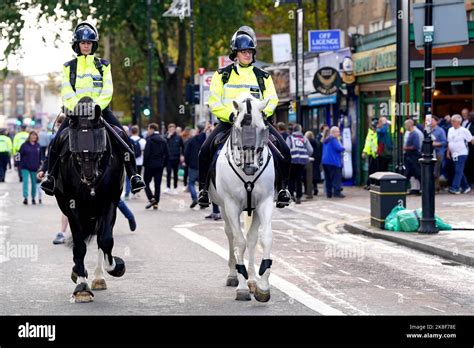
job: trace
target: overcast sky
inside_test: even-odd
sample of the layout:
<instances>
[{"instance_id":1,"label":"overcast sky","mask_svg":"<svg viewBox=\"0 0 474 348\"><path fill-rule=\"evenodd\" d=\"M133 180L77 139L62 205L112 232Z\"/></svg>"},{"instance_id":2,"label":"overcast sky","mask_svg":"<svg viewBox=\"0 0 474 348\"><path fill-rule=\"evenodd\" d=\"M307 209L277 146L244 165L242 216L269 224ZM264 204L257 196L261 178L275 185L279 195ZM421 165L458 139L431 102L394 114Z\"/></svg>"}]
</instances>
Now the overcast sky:
<instances>
[{"instance_id":1,"label":"overcast sky","mask_svg":"<svg viewBox=\"0 0 474 348\"><path fill-rule=\"evenodd\" d=\"M24 75L29 76L35 75L38 78L46 77L47 73L60 71L63 63L73 58L73 52L71 48L72 31L70 23L63 21L59 22L43 19L39 22L37 19L38 10L30 9L28 13L24 15L25 21L25 26L21 33L21 47L17 55L8 57L8 70L20 70ZM0 40L0 53L2 56L6 46L6 42ZM56 32L60 35L60 40L54 41ZM47 41L43 43L42 37Z\"/></svg>"}]
</instances>

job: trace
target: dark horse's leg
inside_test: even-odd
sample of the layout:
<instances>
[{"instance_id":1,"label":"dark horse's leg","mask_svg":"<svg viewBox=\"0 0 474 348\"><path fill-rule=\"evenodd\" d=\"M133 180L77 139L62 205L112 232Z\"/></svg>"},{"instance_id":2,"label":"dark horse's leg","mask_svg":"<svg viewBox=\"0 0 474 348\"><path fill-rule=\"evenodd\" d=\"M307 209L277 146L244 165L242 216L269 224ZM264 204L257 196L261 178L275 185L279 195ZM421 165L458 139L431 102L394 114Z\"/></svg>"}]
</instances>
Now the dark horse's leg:
<instances>
[{"instance_id":1,"label":"dark horse's leg","mask_svg":"<svg viewBox=\"0 0 474 348\"><path fill-rule=\"evenodd\" d=\"M69 223L74 245L73 248L73 257L74 265L72 275L73 280L77 277L76 281L77 285L73 293L75 302L89 302L93 301L93 294L87 283L87 272L85 268L84 261L87 249L84 233L80 219L77 213L72 211L67 215L68 217Z\"/></svg>"},{"instance_id":2,"label":"dark horse's leg","mask_svg":"<svg viewBox=\"0 0 474 348\"><path fill-rule=\"evenodd\" d=\"M117 277L121 277L125 272L125 265L124 260L118 257L112 256L112 251L114 244L113 233L113 229L116 219L116 215L117 203L111 202L104 208L102 227L98 234L98 247L102 250L105 261L105 270L111 275Z\"/></svg>"}]
</instances>

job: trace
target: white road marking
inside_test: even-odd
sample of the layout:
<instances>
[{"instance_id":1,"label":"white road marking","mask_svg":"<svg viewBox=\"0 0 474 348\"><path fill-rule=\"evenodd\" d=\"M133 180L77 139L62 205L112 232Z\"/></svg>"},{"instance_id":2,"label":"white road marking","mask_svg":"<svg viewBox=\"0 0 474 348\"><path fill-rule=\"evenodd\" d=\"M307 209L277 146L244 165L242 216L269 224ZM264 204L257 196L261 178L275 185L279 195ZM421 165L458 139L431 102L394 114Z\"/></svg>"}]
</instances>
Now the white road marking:
<instances>
[{"instance_id":1,"label":"white road marking","mask_svg":"<svg viewBox=\"0 0 474 348\"><path fill-rule=\"evenodd\" d=\"M347 275L351 275L352 274L343 270L339 270L340 272Z\"/></svg>"},{"instance_id":2,"label":"white road marking","mask_svg":"<svg viewBox=\"0 0 474 348\"><path fill-rule=\"evenodd\" d=\"M376 285L374 286L380 289L387 289L385 287L378 285Z\"/></svg>"},{"instance_id":3,"label":"white road marking","mask_svg":"<svg viewBox=\"0 0 474 348\"><path fill-rule=\"evenodd\" d=\"M332 265L328 263L323 262L321 263L331 268L334 267Z\"/></svg>"},{"instance_id":4,"label":"white road marking","mask_svg":"<svg viewBox=\"0 0 474 348\"><path fill-rule=\"evenodd\" d=\"M358 277L356 278L364 282L369 283L370 283L370 281L360 277Z\"/></svg>"},{"instance_id":5,"label":"white road marking","mask_svg":"<svg viewBox=\"0 0 474 348\"><path fill-rule=\"evenodd\" d=\"M272 276L272 285L289 296L311 309L323 315L345 315L344 313L313 297L293 284L287 281L273 273ZM198 244L208 250L227 260L228 256L228 251L219 245L205 237L202 236L186 228L173 227L173 229L182 236Z\"/></svg>"},{"instance_id":6,"label":"white road marking","mask_svg":"<svg viewBox=\"0 0 474 348\"><path fill-rule=\"evenodd\" d=\"M424 307L432 309L439 312L446 313L445 311L441 310L431 306L427 305L423 305L422 307Z\"/></svg>"}]
</instances>

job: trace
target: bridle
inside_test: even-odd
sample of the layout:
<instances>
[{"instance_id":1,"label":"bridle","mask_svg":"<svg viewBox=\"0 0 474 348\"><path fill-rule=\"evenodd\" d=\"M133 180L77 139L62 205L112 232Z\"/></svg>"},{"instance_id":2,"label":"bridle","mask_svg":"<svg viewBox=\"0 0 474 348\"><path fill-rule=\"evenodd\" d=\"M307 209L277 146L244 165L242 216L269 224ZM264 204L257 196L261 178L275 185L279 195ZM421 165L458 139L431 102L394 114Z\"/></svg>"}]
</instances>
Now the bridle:
<instances>
[{"instance_id":1,"label":"bridle","mask_svg":"<svg viewBox=\"0 0 474 348\"><path fill-rule=\"evenodd\" d=\"M247 110L241 122L242 134L239 140L235 125L231 132L230 138L227 146L226 157L229 165L239 179L243 182L245 190L247 194L247 208L245 209L250 217L253 208L251 202L251 196L255 183L263 173L268 165L272 156L271 152L268 148L266 162L263 158L263 150L268 140L269 129L265 128L261 143L257 147L256 140L256 128L252 127L251 100L247 98L246 105ZM253 176L258 172L257 176L252 180L245 180L241 174L234 166L232 162L245 173L246 176ZM246 161L250 158L252 162ZM257 158L254 157L256 153Z\"/></svg>"}]
</instances>

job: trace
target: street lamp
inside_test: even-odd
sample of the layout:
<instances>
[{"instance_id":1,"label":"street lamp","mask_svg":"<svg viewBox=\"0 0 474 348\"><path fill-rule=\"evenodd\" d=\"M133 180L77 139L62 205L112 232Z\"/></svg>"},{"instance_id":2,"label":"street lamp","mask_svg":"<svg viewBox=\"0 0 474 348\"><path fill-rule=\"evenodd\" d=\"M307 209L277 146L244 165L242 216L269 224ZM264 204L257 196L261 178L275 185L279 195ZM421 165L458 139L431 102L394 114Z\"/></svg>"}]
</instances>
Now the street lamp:
<instances>
[{"instance_id":1,"label":"street lamp","mask_svg":"<svg viewBox=\"0 0 474 348\"><path fill-rule=\"evenodd\" d=\"M170 62L167 64L167 68L170 75L174 74L177 68L177 65L173 64L175 63Z\"/></svg>"}]
</instances>

